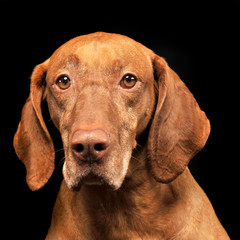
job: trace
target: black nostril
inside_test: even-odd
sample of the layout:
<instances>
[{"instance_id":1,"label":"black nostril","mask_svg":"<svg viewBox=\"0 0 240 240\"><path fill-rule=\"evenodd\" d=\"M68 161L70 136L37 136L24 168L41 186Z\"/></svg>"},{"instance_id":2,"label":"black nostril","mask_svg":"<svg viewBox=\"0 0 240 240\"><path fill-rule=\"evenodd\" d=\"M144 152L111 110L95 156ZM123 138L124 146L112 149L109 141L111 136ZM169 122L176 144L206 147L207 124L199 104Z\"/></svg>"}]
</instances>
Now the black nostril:
<instances>
[{"instance_id":1,"label":"black nostril","mask_svg":"<svg viewBox=\"0 0 240 240\"><path fill-rule=\"evenodd\" d=\"M104 143L98 143L94 145L94 150L100 152L98 151L103 151L107 149L107 145Z\"/></svg>"},{"instance_id":2,"label":"black nostril","mask_svg":"<svg viewBox=\"0 0 240 240\"><path fill-rule=\"evenodd\" d=\"M83 152L84 150L84 145L82 144L77 144L72 147L74 151L78 152L79 153Z\"/></svg>"}]
</instances>

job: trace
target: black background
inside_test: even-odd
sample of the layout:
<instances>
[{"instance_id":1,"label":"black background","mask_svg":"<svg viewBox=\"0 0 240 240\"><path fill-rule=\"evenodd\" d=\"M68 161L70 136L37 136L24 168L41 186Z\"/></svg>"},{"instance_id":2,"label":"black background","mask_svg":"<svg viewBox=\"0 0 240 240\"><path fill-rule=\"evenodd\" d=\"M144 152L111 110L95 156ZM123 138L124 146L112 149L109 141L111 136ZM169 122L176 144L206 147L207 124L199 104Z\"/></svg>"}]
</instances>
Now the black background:
<instances>
[{"instance_id":1,"label":"black background","mask_svg":"<svg viewBox=\"0 0 240 240\"><path fill-rule=\"evenodd\" d=\"M194 177L205 191L210 199L220 220L232 239L240 239L239 228L239 180L238 176L239 168L239 81L239 43L240 5L239 1L203 1L183 3L182 1L165 3L161 1L152 2L144 1L137 3L114 1L106 3L92 1L88 3L80 1L24 1L0 1L0 17L1 77L0 81L1 93L1 134L2 138L1 157L1 188L3 228L7 233L7 239L15 238L16 233L19 239L44 239L50 223L52 210L60 182L62 178L60 161L63 156L61 152L57 153L56 171L47 185L42 189L36 192L31 192L26 184L24 166L18 159L12 146L12 140L19 121L22 107L29 93L30 76L33 68L51 55L55 49L68 40L76 36L97 31L103 31L120 33L131 37L147 46L166 59L171 68L175 70L187 85L210 120L212 129L209 139L205 147L190 163L190 168ZM59 136L49 121L49 127L56 142L56 150L62 147L57 139Z\"/></svg>"}]
</instances>

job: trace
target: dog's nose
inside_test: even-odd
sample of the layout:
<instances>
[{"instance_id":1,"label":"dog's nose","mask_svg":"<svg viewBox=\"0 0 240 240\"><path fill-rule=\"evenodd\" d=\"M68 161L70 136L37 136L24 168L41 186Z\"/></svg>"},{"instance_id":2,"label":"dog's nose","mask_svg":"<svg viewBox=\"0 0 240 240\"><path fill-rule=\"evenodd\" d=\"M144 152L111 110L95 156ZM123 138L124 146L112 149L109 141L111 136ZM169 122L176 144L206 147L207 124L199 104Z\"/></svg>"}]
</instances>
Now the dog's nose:
<instances>
[{"instance_id":1,"label":"dog's nose","mask_svg":"<svg viewBox=\"0 0 240 240\"><path fill-rule=\"evenodd\" d=\"M80 160L83 162L90 162L90 163L98 161L103 158L103 157L107 152L109 148L110 144L110 140L109 136L104 130L100 129L86 130L79 129L73 133L71 146L73 154Z\"/></svg>"}]
</instances>

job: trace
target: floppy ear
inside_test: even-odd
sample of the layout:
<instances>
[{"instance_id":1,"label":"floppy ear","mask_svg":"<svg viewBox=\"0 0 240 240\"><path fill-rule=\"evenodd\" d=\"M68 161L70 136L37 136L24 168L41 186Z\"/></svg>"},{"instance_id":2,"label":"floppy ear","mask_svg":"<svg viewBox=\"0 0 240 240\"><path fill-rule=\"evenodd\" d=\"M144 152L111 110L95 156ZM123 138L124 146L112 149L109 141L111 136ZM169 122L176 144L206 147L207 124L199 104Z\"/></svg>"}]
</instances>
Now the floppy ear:
<instances>
[{"instance_id":1,"label":"floppy ear","mask_svg":"<svg viewBox=\"0 0 240 240\"><path fill-rule=\"evenodd\" d=\"M195 99L184 83L180 79L176 73L169 67L164 59L155 55L153 62L155 72L155 76L158 83L158 100L153 120L150 129L148 141L148 154L150 169L155 179L160 182L165 183L169 183L182 173L190 160L196 154L202 149L206 142L210 132L210 124L204 112L200 108Z\"/></svg>"},{"instance_id":2,"label":"floppy ear","mask_svg":"<svg viewBox=\"0 0 240 240\"><path fill-rule=\"evenodd\" d=\"M27 175L26 179L29 186L32 190L37 190L44 186L52 174L54 167L55 153L53 144L50 136L42 116L41 106L41 102L43 98L45 87L45 78L48 62L48 60L38 66L37 65L32 74L31 79L30 95L27 100L23 108L22 113L21 120L18 127L17 131L14 137L14 144L15 150L19 158L25 165L27 171Z\"/></svg>"}]
</instances>

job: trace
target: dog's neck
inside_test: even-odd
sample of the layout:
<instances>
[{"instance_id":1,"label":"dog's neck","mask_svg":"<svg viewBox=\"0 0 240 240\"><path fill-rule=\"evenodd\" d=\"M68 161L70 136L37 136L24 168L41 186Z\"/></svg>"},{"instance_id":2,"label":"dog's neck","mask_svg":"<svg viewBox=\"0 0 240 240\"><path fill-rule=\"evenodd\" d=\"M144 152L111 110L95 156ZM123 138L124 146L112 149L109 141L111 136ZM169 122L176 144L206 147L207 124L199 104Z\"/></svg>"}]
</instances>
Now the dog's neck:
<instances>
[{"instance_id":1,"label":"dog's neck","mask_svg":"<svg viewBox=\"0 0 240 240\"><path fill-rule=\"evenodd\" d=\"M76 213L79 206L86 211L82 214L89 218L89 224L91 224L95 227L88 229L94 229L95 235L101 234L99 235L110 234L111 238L118 239L118 236L112 236L111 233L123 235L124 228L128 226L130 232L140 234L153 233L153 229L157 229L159 235L159 222L162 223L162 232L175 232L178 227L181 223L180 216L184 216L186 209L185 207L178 208L179 204L183 205L184 203L180 200L187 198L182 196L187 194L187 187L184 179L189 178L190 174L188 169L176 180L169 184L162 184L156 182L146 168L145 164L145 159L138 159L135 153L135 157L131 159L131 162L127 176L121 188L115 191L110 190L107 186L89 186L83 185L80 191L74 194L72 203ZM169 214L174 211L175 219L168 219ZM129 239L129 231L127 234L125 239ZM172 222L172 224L167 223L168 220ZM80 216L79 222L83 218ZM139 156L143 156L143 154L139 154ZM155 221L157 217L159 221ZM165 228L171 228L168 230Z\"/></svg>"}]
</instances>

